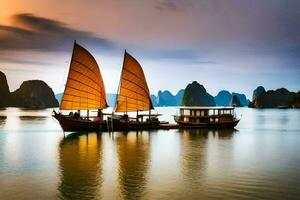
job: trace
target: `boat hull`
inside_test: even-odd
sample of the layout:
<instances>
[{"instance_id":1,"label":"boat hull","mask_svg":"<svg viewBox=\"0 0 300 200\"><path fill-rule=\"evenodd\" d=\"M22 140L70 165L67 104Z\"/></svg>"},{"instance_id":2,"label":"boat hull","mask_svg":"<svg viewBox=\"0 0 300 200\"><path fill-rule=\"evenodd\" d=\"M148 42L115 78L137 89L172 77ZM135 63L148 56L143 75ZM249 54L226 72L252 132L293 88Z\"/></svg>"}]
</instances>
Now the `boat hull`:
<instances>
[{"instance_id":1,"label":"boat hull","mask_svg":"<svg viewBox=\"0 0 300 200\"><path fill-rule=\"evenodd\" d=\"M180 121L175 119L180 128L207 128L224 129L233 129L239 122L239 120L236 120L228 122L223 122L215 123L217 122L205 123L193 123Z\"/></svg>"},{"instance_id":2,"label":"boat hull","mask_svg":"<svg viewBox=\"0 0 300 200\"><path fill-rule=\"evenodd\" d=\"M106 120L98 121L90 121L82 119L75 119L71 117L63 115L59 113L54 113L53 117L59 122L61 126L64 131L80 131L99 132L108 131L108 124Z\"/></svg>"},{"instance_id":3,"label":"boat hull","mask_svg":"<svg viewBox=\"0 0 300 200\"><path fill-rule=\"evenodd\" d=\"M63 115L59 113L54 112L53 117L59 122L61 126L64 131L78 131L97 132L118 131L142 130L154 129L158 129L160 126L160 121L150 121L142 122L130 121L126 122L118 119L110 118L108 120L96 121L90 121L82 119L75 119L71 117Z\"/></svg>"},{"instance_id":4,"label":"boat hull","mask_svg":"<svg viewBox=\"0 0 300 200\"><path fill-rule=\"evenodd\" d=\"M122 131L139 130L144 130L155 129L159 129L160 127L160 122L158 121L147 121L143 122L133 121L124 121L119 119L115 119L113 118L109 120L111 122L108 124L112 125L110 127L111 130L118 131Z\"/></svg>"}]
</instances>

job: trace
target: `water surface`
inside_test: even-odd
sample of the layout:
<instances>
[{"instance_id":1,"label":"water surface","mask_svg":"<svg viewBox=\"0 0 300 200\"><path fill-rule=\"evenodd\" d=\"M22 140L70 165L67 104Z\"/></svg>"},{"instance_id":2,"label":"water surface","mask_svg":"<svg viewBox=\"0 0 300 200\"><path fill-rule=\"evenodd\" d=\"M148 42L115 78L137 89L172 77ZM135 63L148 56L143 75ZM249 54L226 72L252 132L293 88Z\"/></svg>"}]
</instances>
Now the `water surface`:
<instances>
[{"instance_id":1,"label":"water surface","mask_svg":"<svg viewBox=\"0 0 300 200\"><path fill-rule=\"evenodd\" d=\"M259 110L244 108L237 109L237 113L242 119L235 130L167 130L106 133L101 134L91 133L69 133L64 135L58 123L50 115L52 110L24 110L16 108L0 109L0 199L297 199L300 195L300 110L291 110L269 109ZM158 108L156 112L167 114L176 114L177 108ZM172 122L172 117L167 115L161 118Z\"/></svg>"}]
</instances>

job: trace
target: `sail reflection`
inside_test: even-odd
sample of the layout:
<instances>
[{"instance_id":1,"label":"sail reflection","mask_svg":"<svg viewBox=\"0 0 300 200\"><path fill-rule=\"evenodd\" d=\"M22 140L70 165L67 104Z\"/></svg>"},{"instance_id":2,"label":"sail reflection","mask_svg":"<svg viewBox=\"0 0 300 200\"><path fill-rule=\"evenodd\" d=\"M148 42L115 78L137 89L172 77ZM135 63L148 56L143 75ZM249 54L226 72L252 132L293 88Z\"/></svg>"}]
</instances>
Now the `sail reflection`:
<instances>
[{"instance_id":1,"label":"sail reflection","mask_svg":"<svg viewBox=\"0 0 300 200\"><path fill-rule=\"evenodd\" d=\"M125 134L116 135L116 142L117 154L119 163L118 174L118 180L121 193L121 198L126 199L137 199L141 198L144 194L147 181L146 173L149 167L149 132L130 132Z\"/></svg>"},{"instance_id":2,"label":"sail reflection","mask_svg":"<svg viewBox=\"0 0 300 200\"><path fill-rule=\"evenodd\" d=\"M98 198L100 194L99 195L100 186L102 182L102 159L101 140L101 136L96 134L82 134L76 133L68 136L61 141L59 151L60 160L59 161L61 174L60 177L61 181L58 189L60 193L58 198L65 199L92 199L96 197Z\"/></svg>"}]
</instances>

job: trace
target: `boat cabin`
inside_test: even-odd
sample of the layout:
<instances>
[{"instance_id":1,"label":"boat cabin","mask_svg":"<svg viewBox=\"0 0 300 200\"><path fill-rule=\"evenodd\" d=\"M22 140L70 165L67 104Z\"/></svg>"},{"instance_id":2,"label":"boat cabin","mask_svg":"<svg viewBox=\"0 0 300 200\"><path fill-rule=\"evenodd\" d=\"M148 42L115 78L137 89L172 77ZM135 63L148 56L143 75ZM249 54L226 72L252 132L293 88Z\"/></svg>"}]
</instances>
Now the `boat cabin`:
<instances>
[{"instance_id":1,"label":"boat cabin","mask_svg":"<svg viewBox=\"0 0 300 200\"><path fill-rule=\"evenodd\" d=\"M232 107L200 107L192 106L190 107L180 107L179 114L177 117L177 120L180 121L187 123L197 123L195 124L204 123L217 123L228 122L233 121L235 117L234 108Z\"/></svg>"}]
</instances>

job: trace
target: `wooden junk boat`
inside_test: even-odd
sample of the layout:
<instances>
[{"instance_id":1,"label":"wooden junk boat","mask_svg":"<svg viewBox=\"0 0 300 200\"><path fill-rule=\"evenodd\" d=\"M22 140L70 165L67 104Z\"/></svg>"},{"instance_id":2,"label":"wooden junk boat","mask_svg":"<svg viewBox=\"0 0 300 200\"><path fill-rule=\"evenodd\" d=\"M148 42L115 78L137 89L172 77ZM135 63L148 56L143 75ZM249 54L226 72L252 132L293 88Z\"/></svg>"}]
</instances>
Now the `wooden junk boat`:
<instances>
[{"instance_id":1,"label":"wooden junk boat","mask_svg":"<svg viewBox=\"0 0 300 200\"><path fill-rule=\"evenodd\" d=\"M185 128L233 128L238 124L239 120L235 117L234 107L203 107L191 106L189 107L180 107L179 115L174 115L174 119L180 127Z\"/></svg>"},{"instance_id":2,"label":"wooden junk boat","mask_svg":"<svg viewBox=\"0 0 300 200\"><path fill-rule=\"evenodd\" d=\"M142 68L138 62L130 55L125 51L124 59L120 82L118 92L117 103L115 108L115 112L123 112L123 115L109 114L104 114L101 110L107 107L105 88L99 67L93 56L85 49L75 42L72 55L67 81L58 113L54 110L52 116L57 119L64 131L95 131L99 132L108 131L120 131L142 129L149 129L158 128L160 123L156 115L151 113L153 106L150 98L150 94ZM89 110L97 110L97 116L93 117L89 116ZM129 117L127 112L136 111L136 118ZM74 113L72 112L68 115L64 115L61 110L78 111ZM79 116L82 110L87 110L87 116ZM140 114L137 112L149 110L149 114Z\"/></svg>"}]
</instances>

